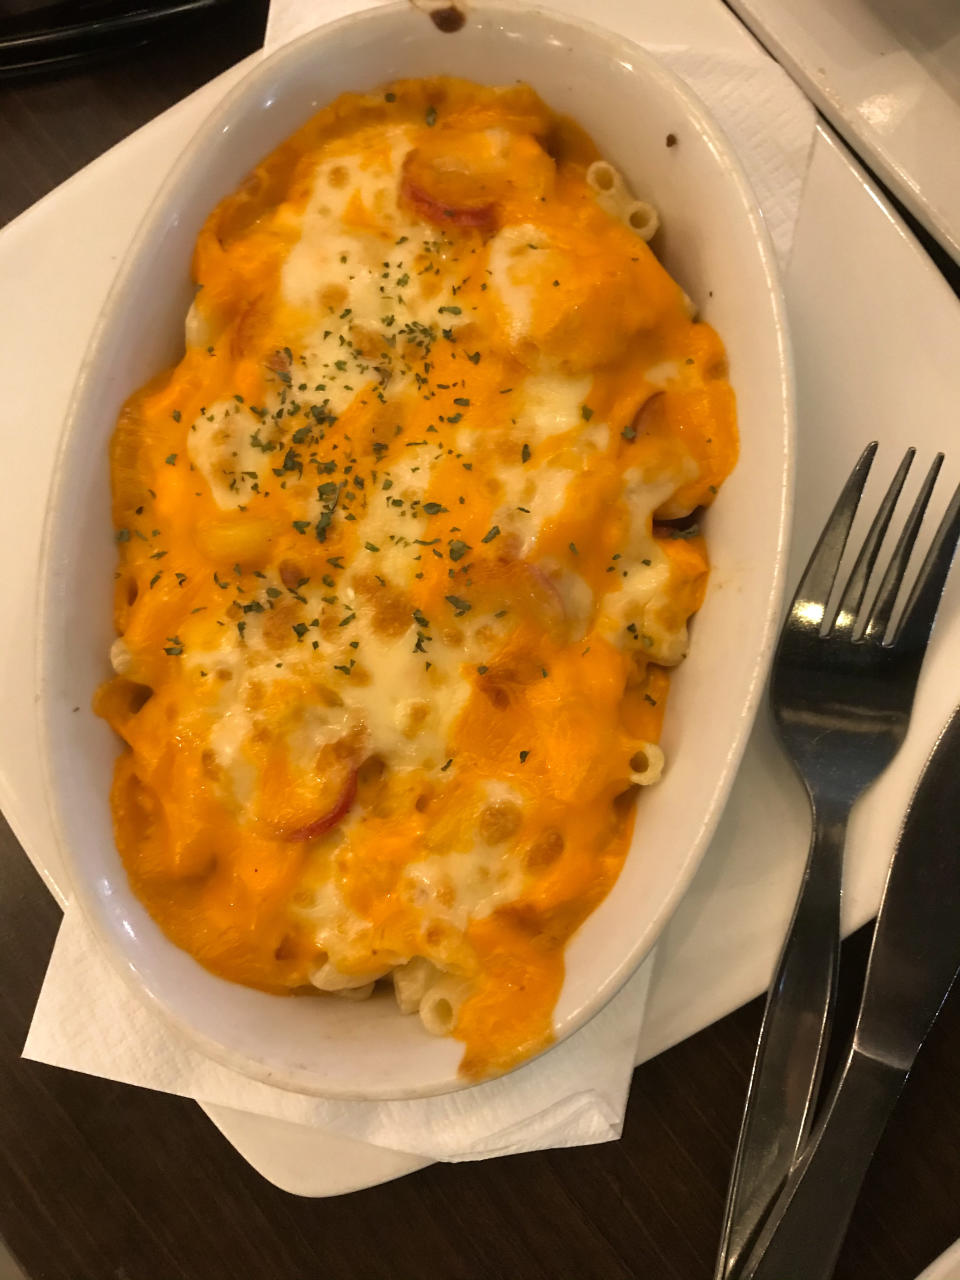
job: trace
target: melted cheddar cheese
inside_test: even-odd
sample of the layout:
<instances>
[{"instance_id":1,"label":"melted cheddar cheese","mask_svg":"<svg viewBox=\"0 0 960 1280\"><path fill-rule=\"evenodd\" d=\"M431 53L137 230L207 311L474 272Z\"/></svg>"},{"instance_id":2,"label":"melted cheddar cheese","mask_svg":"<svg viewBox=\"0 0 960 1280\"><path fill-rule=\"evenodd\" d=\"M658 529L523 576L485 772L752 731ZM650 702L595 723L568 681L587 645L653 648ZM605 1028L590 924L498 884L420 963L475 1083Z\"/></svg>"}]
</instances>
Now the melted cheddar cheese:
<instances>
[{"instance_id":1,"label":"melted cheddar cheese","mask_svg":"<svg viewBox=\"0 0 960 1280\"><path fill-rule=\"evenodd\" d=\"M115 675L97 693L97 708L125 742L111 791L117 844L135 890L168 937L219 976L280 994L316 985L359 996L393 973L398 994L445 983L439 1016L466 1045L461 1071L478 1076L505 1069L549 1043L567 939L615 882L631 839L637 786L656 777L669 671L686 653L688 619L701 603L709 566L692 514L709 504L736 457L735 407L720 339L706 324L692 322L681 290L634 231L602 206L584 177L597 149L524 86L496 90L446 78L399 82L370 95L344 95L305 124L210 214L195 246L195 293L182 361L132 396L120 415L110 451L117 546Z\"/></svg>"}]
</instances>

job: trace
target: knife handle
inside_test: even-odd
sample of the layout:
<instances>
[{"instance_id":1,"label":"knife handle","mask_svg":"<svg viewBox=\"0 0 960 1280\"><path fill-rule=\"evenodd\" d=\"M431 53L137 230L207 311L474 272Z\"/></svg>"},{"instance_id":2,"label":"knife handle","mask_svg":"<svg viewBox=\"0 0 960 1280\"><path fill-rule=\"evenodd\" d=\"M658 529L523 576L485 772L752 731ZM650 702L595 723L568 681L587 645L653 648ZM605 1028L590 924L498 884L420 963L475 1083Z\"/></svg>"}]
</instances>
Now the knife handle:
<instances>
[{"instance_id":1,"label":"knife handle","mask_svg":"<svg viewBox=\"0 0 960 1280\"><path fill-rule=\"evenodd\" d=\"M840 943L840 910L842 863L849 805L820 797L814 805L814 825L809 853L793 915L769 991L754 1061L729 1190L714 1280L741 1280L741 1269L771 1204L783 1187L807 1136L821 1077L826 1044L832 1024Z\"/></svg>"},{"instance_id":2,"label":"knife handle","mask_svg":"<svg viewBox=\"0 0 960 1280\"><path fill-rule=\"evenodd\" d=\"M743 1280L830 1280L865 1175L909 1071L869 1056L854 1047L802 1157L762 1231L745 1270Z\"/></svg>"}]
</instances>

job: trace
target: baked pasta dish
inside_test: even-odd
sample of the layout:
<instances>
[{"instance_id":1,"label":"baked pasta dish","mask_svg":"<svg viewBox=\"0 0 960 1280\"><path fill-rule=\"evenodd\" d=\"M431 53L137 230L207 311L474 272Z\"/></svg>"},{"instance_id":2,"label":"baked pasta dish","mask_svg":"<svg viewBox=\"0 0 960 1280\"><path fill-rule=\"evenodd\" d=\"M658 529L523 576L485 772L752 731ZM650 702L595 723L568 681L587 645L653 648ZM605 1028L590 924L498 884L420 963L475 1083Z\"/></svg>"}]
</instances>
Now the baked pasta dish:
<instances>
[{"instance_id":1,"label":"baked pasta dish","mask_svg":"<svg viewBox=\"0 0 960 1280\"><path fill-rule=\"evenodd\" d=\"M123 741L111 795L117 845L134 890L168 937L218 976L266 991L365 999L380 988L430 1031L463 1041L462 1073L477 1077L504 1070L549 1044L567 940L613 885L632 841L635 798L665 767L659 740L671 671L686 655L689 620L703 598L709 563L696 522L736 460L735 408L722 345L648 247L657 219L576 125L550 111L532 90L440 78L397 82L370 94L345 94L311 119L212 211L197 240L184 357L131 397L120 414L110 449L117 564L112 675L95 704Z\"/></svg>"}]
</instances>

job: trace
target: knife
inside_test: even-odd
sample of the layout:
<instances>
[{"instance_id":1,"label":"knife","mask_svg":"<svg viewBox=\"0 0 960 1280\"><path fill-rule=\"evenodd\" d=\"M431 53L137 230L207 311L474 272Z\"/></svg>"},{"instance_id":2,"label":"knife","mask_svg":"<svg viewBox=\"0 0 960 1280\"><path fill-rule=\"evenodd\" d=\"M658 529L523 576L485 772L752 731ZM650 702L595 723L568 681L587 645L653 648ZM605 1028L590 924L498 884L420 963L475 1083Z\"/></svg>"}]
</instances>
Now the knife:
<instances>
[{"instance_id":1,"label":"knife","mask_svg":"<svg viewBox=\"0 0 960 1280\"><path fill-rule=\"evenodd\" d=\"M940 735L912 797L891 864L875 930L859 1014L848 1057L808 1143L773 1208L742 1273L743 1280L827 1280L832 1274L862 1181L890 1115L920 1049L960 969L960 707Z\"/></svg>"}]
</instances>

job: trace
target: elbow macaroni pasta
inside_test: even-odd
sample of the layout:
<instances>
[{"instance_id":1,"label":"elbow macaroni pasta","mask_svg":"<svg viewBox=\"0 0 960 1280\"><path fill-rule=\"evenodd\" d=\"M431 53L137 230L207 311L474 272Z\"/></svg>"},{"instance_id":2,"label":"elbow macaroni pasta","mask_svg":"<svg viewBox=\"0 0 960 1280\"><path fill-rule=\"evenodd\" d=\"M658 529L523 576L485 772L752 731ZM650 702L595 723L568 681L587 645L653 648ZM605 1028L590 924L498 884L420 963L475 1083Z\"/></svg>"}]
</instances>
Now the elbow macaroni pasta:
<instances>
[{"instance_id":1,"label":"elbow macaroni pasta","mask_svg":"<svg viewBox=\"0 0 960 1280\"><path fill-rule=\"evenodd\" d=\"M392 977L396 1002L401 1012L406 1014L419 1012L424 997L428 989L440 977L440 972L432 963L420 955L393 969Z\"/></svg>"},{"instance_id":2,"label":"elbow macaroni pasta","mask_svg":"<svg viewBox=\"0 0 960 1280\"><path fill-rule=\"evenodd\" d=\"M637 745L637 749L631 760L632 771L629 778L633 784L639 786L647 786L659 781L663 771L664 763L664 753L658 744L650 742L645 742Z\"/></svg>"},{"instance_id":3,"label":"elbow macaroni pasta","mask_svg":"<svg viewBox=\"0 0 960 1280\"><path fill-rule=\"evenodd\" d=\"M455 1024L457 1014L466 994L466 984L452 975L444 974L424 958L418 956L403 964L357 975L345 974L327 959L310 973L310 982L320 991L352 1000L365 1000L373 994L376 982L389 975L392 979L397 1005L401 1013L418 1013L425 1029L435 1035L448 1035Z\"/></svg>"},{"instance_id":4,"label":"elbow macaroni pasta","mask_svg":"<svg viewBox=\"0 0 960 1280\"><path fill-rule=\"evenodd\" d=\"M698 521L737 458L735 410L722 343L647 247L658 217L576 126L555 116L527 86L495 89L439 77L341 97L303 126L212 212L198 239L183 358L131 397L118 421L110 453L118 556L112 674L95 703L122 740L111 797L117 845L134 889L170 938L221 977L272 992L367 1000L391 984L398 1010L465 1044L461 1071L477 1078L506 1068L549 1044L567 940L613 884L633 839L635 799L665 768L659 741L671 672L688 650L687 622L702 601L709 565Z\"/></svg>"},{"instance_id":5,"label":"elbow macaroni pasta","mask_svg":"<svg viewBox=\"0 0 960 1280\"><path fill-rule=\"evenodd\" d=\"M441 1036L448 1035L454 1030L461 1007L467 994L467 987L465 983L449 975L443 975L429 985L421 998L419 1009L419 1015L426 1030L435 1035Z\"/></svg>"},{"instance_id":6,"label":"elbow macaroni pasta","mask_svg":"<svg viewBox=\"0 0 960 1280\"><path fill-rule=\"evenodd\" d=\"M585 175L588 186L595 192L597 202L612 216L620 219L645 241L651 240L659 228L659 216L655 207L649 203L634 198L629 191L619 170L605 160L596 160L588 168Z\"/></svg>"}]
</instances>

